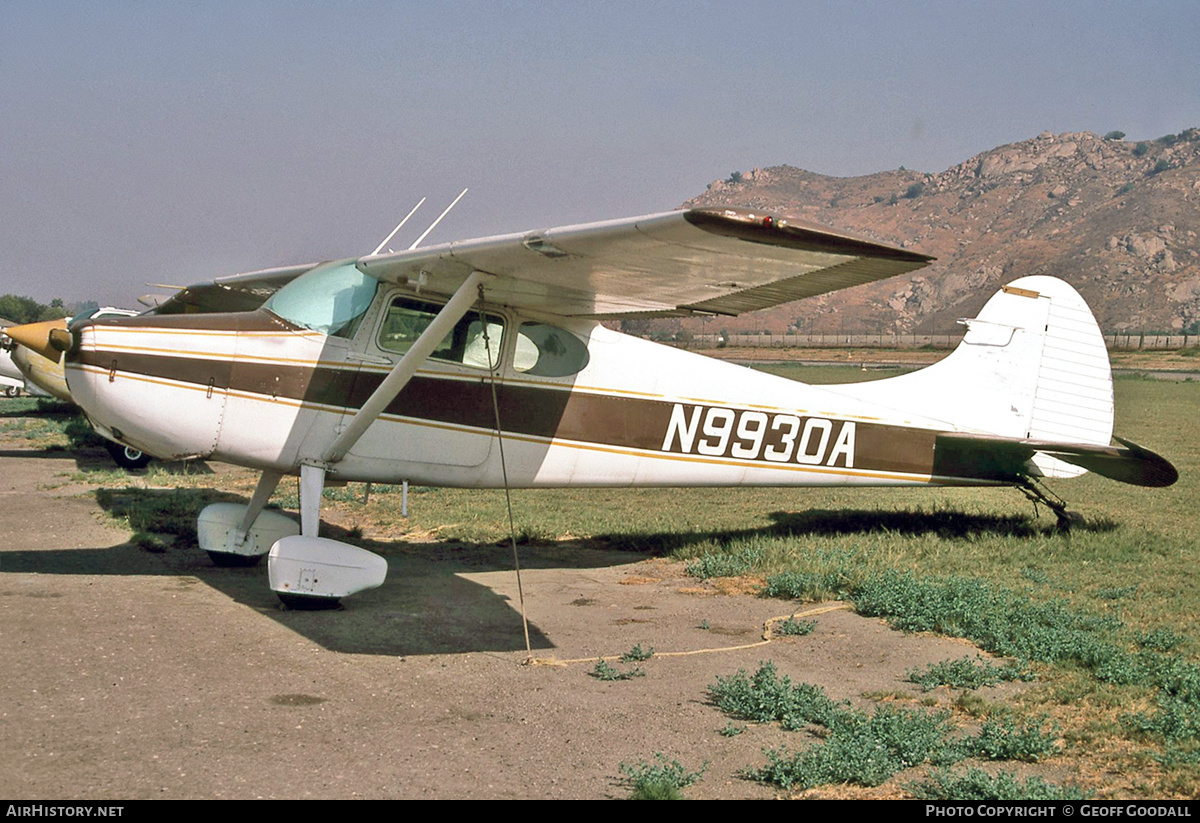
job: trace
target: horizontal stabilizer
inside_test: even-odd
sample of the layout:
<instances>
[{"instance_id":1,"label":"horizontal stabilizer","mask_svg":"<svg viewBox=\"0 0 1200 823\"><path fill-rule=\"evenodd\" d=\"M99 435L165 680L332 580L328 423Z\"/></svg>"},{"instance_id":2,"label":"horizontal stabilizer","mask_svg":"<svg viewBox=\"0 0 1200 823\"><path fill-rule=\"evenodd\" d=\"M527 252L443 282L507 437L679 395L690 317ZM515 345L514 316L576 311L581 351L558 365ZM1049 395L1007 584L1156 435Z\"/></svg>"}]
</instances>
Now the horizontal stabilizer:
<instances>
[{"instance_id":1,"label":"horizontal stabilizer","mask_svg":"<svg viewBox=\"0 0 1200 823\"><path fill-rule=\"evenodd\" d=\"M1119 482L1148 487L1163 487L1172 485L1178 478L1178 472L1170 462L1153 452L1119 437L1120 447L1012 438L990 435L957 433L938 435L935 447L934 474L1011 482L1040 474L1030 461L1037 453L1047 455Z\"/></svg>"}]
</instances>

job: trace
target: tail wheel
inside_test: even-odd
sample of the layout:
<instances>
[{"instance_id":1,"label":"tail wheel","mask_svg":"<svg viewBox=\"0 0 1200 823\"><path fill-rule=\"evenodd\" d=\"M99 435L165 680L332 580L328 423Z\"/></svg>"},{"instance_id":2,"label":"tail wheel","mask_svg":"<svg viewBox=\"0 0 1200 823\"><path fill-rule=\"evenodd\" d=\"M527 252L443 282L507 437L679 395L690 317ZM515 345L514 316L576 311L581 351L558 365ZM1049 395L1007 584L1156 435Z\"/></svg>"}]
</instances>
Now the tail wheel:
<instances>
[{"instance_id":1,"label":"tail wheel","mask_svg":"<svg viewBox=\"0 0 1200 823\"><path fill-rule=\"evenodd\" d=\"M116 463L121 467L127 470L140 469L145 467L151 460L151 456L141 451L125 445L111 442L106 442L106 448Z\"/></svg>"}]
</instances>

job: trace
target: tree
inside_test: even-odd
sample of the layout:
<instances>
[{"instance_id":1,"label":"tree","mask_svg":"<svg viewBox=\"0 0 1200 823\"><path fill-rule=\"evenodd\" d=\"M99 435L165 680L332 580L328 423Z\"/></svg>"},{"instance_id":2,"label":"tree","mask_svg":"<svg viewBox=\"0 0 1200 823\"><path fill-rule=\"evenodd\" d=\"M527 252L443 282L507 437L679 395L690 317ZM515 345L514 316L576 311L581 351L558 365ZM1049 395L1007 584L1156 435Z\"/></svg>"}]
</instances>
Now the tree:
<instances>
[{"instance_id":1,"label":"tree","mask_svg":"<svg viewBox=\"0 0 1200 823\"><path fill-rule=\"evenodd\" d=\"M51 301L50 306L44 307L39 314L38 321L40 322L65 318L70 316L61 299L56 298Z\"/></svg>"},{"instance_id":2,"label":"tree","mask_svg":"<svg viewBox=\"0 0 1200 823\"><path fill-rule=\"evenodd\" d=\"M1126 136L1124 132L1118 130L1114 130L1109 132L1105 134L1103 139L1108 140L1122 140Z\"/></svg>"},{"instance_id":3,"label":"tree","mask_svg":"<svg viewBox=\"0 0 1200 823\"><path fill-rule=\"evenodd\" d=\"M19 324L31 323L58 319L68 316L68 312L65 308L61 299L54 299L49 306L41 304L31 298L9 294L0 296L0 316L13 322Z\"/></svg>"},{"instance_id":4,"label":"tree","mask_svg":"<svg viewBox=\"0 0 1200 823\"><path fill-rule=\"evenodd\" d=\"M41 311L44 307L30 298L10 294L0 296L0 316L18 324L22 324L36 321Z\"/></svg>"}]
</instances>

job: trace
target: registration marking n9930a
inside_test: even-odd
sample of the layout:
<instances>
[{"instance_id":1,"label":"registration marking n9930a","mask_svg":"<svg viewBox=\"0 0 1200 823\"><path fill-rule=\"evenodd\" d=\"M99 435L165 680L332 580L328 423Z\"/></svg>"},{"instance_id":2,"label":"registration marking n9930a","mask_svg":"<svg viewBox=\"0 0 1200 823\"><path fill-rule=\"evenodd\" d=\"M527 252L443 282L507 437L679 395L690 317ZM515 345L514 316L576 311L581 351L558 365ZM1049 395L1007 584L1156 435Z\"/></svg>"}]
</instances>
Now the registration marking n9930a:
<instances>
[{"instance_id":1,"label":"registration marking n9930a","mask_svg":"<svg viewBox=\"0 0 1200 823\"><path fill-rule=\"evenodd\" d=\"M854 467L856 424L852 421L838 421L820 417L802 417L790 414L735 409L717 406L702 406L675 403L673 407L661 449L667 452L784 463L793 462L810 465Z\"/></svg>"}]
</instances>

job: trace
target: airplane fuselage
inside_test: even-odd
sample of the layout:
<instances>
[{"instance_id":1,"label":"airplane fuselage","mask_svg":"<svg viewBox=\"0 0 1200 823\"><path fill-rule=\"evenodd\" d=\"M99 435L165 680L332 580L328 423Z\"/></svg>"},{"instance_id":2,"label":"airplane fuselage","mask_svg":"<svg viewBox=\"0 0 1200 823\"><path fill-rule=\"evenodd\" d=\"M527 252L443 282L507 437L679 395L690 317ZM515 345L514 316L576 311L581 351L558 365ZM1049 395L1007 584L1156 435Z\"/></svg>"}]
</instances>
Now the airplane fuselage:
<instances>
[{"instance_id":1,"label":"airplane fuselage","mask_svg":"<svg viewBox=\"0 0 1200 823\"><path fill-rule=\"evenodd\" d=\"M955 484L984 480L938 474L933 464L936 433L955 429L954 424L847 397L833 388L814 387L618 333L594 321L555 321L553 326L495 305L474 309L475 350L432 357L329 474L347 480L496 488L507 479L513 487L609 486L777 486ZM303 463L319 463L326 447L399 360L397 307L421 302L410 291L382 291L350 335L333 336L297 326L265 310L239 314L154 316L98 321L77 328L78 344L66 359L72 394L103 433L162 457L208 457L258 469L294 472ZM487 345L499 367L489 371ZM486 325L490 340L478 342Z\"/></svg>"}]
</instances>

